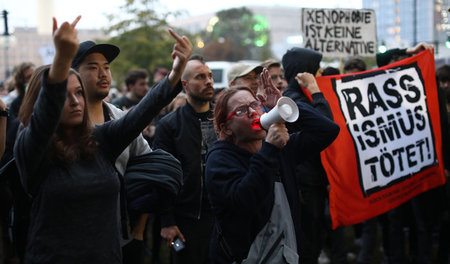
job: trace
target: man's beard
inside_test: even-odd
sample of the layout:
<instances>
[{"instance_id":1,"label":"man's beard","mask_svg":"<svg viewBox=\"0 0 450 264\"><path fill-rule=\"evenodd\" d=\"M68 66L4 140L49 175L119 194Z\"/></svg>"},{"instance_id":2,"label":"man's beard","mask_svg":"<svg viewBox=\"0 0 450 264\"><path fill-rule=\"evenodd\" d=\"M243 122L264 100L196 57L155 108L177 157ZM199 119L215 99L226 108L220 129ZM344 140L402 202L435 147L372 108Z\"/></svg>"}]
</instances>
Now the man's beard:
<instances>
[{"instance_id":1,"label":"man's beard","mask_svg":"<svg viewBox=\"0 0 450 264\"><path fill-rule=\"evenodd\" d=\"M213 98L211 97L212 98L202 96L197 94L190 93L188 94L190 98L194 101L201 103L209 102L212 101Z\"/></svg>"},{"instance_id":2,"label":"man's beard","mask_svg":"<svg viewBox=\"0 0 450 264\"><path fill-rule=\"evenodd\" d=\"M109 94L109 89L108 92L96 91L92 94L93 100L96 101L101 101L105 99Z\"/></svg>"}]
</instances>

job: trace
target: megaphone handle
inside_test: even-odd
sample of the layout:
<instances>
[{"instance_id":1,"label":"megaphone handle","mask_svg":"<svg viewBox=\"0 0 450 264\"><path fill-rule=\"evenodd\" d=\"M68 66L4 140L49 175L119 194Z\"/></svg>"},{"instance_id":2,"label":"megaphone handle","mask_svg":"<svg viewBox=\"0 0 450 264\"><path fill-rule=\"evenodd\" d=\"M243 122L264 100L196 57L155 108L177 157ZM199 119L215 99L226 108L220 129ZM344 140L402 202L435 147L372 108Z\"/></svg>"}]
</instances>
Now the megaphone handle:
<instances>
[{"instance_id":1,"label":"megaphone handle","mask_svg":"<svg viewBox=\"0 0 450 264\"><path fill-rule=\"evenodd\" d=\"M303 87L301 87L302 90L304 94L310 101L311 102L313 101L311 93L309 90Z\"/></svg>"}]
</instances>

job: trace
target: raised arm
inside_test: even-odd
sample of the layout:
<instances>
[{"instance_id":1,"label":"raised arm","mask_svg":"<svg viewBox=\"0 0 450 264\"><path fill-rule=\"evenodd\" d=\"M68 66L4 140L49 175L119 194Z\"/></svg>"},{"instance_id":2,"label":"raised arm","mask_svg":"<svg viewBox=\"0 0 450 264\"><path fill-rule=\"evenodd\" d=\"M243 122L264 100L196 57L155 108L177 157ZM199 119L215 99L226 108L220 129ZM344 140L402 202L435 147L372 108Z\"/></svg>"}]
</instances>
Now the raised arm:
<instances>
[{"instance_id":1,"label":"raised arm","mask_svg":"<svg viewBox=\"0 0 450 264\"><path fill-rule=\"evenodd\" d=\"M21 120L26 126L18 136L14 148L14 155L20 175L20 177L25 189L29 193L34 193L45 175L41 168L45 165L45 160L48 155L48 148L54 134L58 126L62 111L66 98L67 89L66 85L71 61L78 47L77 33L75 27L81 17L77 17L73 23L64 22L59 29L55 18L53 21L53 37L56 51L53 63L49 70L41 69L37 69L33 76L23 102L33 104L32 114L29 114L29 120ZM38 94L37 99L31 99L34 94Z\"/></svg>"},{"instance_id":2,"label":"raised arm","mask_svg":"<svg viewBox=\"0 0 450 264\"><path fill-rule=\"evenodd\" d=\"M112 158L121 153L126 146L130 144L132 140L138 136L139 134L163 108L171 102L182 89L181 81L180 80L188 59L192 51L192 44L186 36L181 37L171 30L169 32L176 41L171 55L173 58L173 67L168 76L154 86L150 90L142 100L122 118L106 123L103 126L98 132L105 135L97 138L102 138L107 141L101 143L108 148L108 152L112 154Z\"/></svg>"},{"instance_id":3,"label":"raised arm","mask_svg":"<svg viewBox=\"0 0 450 264\"><path fill-rule=\"evenodd\" d=\"M405 53L411 55L413 55L425 50L427 50L427 49L433 52L434 54L434 46L433 44L429 44L425 42L420 42L420 43L413 47L410 47L406 49Z\"/></svg>"}]
</instances>

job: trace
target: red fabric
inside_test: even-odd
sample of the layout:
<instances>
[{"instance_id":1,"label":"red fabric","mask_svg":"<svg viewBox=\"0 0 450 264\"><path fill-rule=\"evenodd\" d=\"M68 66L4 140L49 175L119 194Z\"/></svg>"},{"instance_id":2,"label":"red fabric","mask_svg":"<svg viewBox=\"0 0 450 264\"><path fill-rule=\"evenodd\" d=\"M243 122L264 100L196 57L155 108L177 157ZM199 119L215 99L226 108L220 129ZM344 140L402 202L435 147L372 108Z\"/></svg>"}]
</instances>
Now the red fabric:
<instances>
[{"instance_id":1,"label":"red fabric","mask_svg":"<svg viewBox=\"0 0 450 264\"><path fill-rule=\"evenodd\" d=\"M340 136L320 155L330 183L330 211L334 228L340 226L351 225L372 218L400 205L420 193L445 183L439 113L433 54L428 50L414 56L384 67L360 73L335 76L326 76L317 78L318 85L331 106L335 122L341 127ZM365 117L359 109L368 108L368 89L376 106L371 107L374 113ZM413 119L414 124L413 134L406 135L401 125L402 121L407 128ZM369 147L375 140L374 133L381 143L383 134L389 140L374 147ZM347 107L347 105L354 105L360 92L364 107ZM394 126L389 126L391 134L380 128L377 122L383 125L392 122ZM363 131L365 121L371 135L354 131ZM375 157L379 162L374 162L370 157ZM397 91L401 96L392 96ZM351 96L344 97L344 91ZM353 117L349 114L353 108ZM378 170L374 175L371 170ZM400 105L399 97L403 98ZM377 98L374 94L380 94ZM358 85L353 85L358 81Z\"/></svg>"}]
</instances>

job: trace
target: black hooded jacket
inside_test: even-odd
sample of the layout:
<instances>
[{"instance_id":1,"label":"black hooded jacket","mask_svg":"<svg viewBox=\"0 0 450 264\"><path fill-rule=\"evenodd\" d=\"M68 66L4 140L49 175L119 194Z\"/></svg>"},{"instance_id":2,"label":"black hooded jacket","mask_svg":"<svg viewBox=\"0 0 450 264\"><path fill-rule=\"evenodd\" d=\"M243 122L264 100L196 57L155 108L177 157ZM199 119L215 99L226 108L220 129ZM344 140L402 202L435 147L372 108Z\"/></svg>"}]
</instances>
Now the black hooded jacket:
<instances>
[{"instance_id":1,"label":"black hooded jacket","mask_svg":"<svg viewBox=\"0 0 450 264\"><path fill-rule=\"evenodd\" d=\"M206 185L211 202L211 206L216 217L216 226L211 241L210 256L214 263L226 264L231 263L235 260L239 262L247 256L251 245L257 235L267 222L272 211L274 199L273 187L275 180L280 179L284 187L289 204L296 234L298 254L303 254L306 243L300 224L301 220L300 203L298 193L298 187L295 183L294 170L297 165L312 154L318 154L335 140L339 132L339 126L323 116L307 104L297 103L301 114L296 122L291 124L296 127L295 133L290 133L290 138L286 146L282 150L264 141L260 151L252 153L240 148L226 140L217 140L208 153L206 167ZM225 242L229 247L228 257L224 247Z\"/></svg>"},{"instance_id":2,"label":"black hooded jacket","mask_svg":"<svg viewBox=\"0 0 450 264\"><path fill-rule=\"evenodd\" d=\"M320 62L322 58L322 53L310 49L302 48L298 48L296 47L289 50L283 55L282 59L282 63L284 71L285 77L288 83L288 87L295 88L297 87L300 88L296 80L295 81L295 76L299 73L307 72L315 75L317 71L320 67Z\"/></svg>"},{"instance_id":3,"label":"black hooded jacket","mask_svg":"<svg viewBox=\"0 0 450 264\"><path fill-rule=\"evenodd\" d=\"M285 73L285 75L288 85L283 95L289 97L297 102L302 102L310 104L314 108L328 118L332 120L333 116L329 105L322 93L316 93L312 95L312 102L306 97L297 81L296 82L295 76L299 73L307 72L315 75L320 66L320 62L322 58L322 54L314 50L303 48L292 48L283 55L282 62ZM320 154L318 154L304 161L297 167L296 172L297 181L301 188L308 186L318 186L327 184L326 174L320 159ZM294 129L290 123L285 123L290 133L295 132L295 127Z\"/></svg>"}]
</instances>

